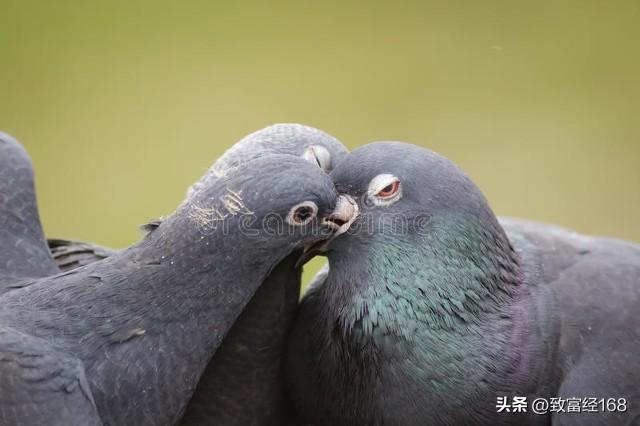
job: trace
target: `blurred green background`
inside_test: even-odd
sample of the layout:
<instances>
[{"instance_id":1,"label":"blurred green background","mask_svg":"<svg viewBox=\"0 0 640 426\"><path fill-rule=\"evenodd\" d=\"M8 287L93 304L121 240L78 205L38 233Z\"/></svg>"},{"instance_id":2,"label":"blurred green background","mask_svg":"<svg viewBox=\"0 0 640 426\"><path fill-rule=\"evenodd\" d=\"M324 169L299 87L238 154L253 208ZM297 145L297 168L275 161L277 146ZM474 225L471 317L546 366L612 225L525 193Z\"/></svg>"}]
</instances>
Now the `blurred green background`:
<instances>
[{"instance_id":1,"label":"blurred green background","mask_svg":"<svg viewBox=\"0 0 640 426\"><path fill-rule=\"evenodd\" d=\"M526 1L295 2L127 1L97 2L72 1L44 2L0 0L0 127L24 142L35 162L40 207L47 235L95 241L112 247L126 246L140 237L136 226L155 216L170 213L193 183L226 148L248 133L275 122L299 122L316 126L338 137L351 148L373 140L396 139L430 147L461 165L482 188L497 213L561 224L583 232L640 241L640 1Z\"/></svg>"}]
</instances>

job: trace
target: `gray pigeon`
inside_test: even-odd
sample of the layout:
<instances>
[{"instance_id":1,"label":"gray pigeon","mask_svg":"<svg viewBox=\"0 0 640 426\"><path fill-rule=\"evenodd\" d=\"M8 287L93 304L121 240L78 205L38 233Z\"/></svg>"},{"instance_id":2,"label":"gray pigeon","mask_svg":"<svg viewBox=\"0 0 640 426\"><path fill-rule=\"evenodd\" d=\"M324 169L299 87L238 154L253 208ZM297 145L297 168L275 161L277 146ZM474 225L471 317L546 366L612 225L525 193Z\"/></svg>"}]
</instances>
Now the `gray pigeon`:
<instances>
[{"instance_id":1,"label":"gray pigeon","mask_svg":"<svg viewBox=\"0 0 640 426\"><path fill-rule=\"evenodd\" d=\"M137 244L102 261L51 277L17 282L0 299L0 424L21 425L162 425L175 424L180 418L208 362L248 301L273 268L293 251L343 230L345 202L338 196L328 175L308 161L290 156L271 155L255 159L215 179L210 179L182 203L175 212Z\"/></svg>"},{"instance_id":2,"label":"gray pigeon","mask_svg":"<svg viewBox=\"0 0 640 426\"><path fill-rule=\"evenodd\" d=\"M40 222L36 201L32 168L30 158L20 144L10 136L0 132L0 242L0 294L5 292L9 284L20 278L40 278L60 272L47 247Z\"/></svg>"},{"instance_id":3,"label":"gray pigeon","mask_svg":"<svg viewBox=\"0 0 640 426\"><path fill-rule=\"evenodd\" d=\"M339 193L359 201L360 215L349 231L331 241L328 247L329 266L304 297L290 337L286 360L286 379L294 405L310 425L375 425L638 424L640 409L640 245L619 240L586 236L552 226L509 219L498 221L477 186L453 163L428 150L402 143L382 142L361 147L349 154L331 174ZM540 416L531 412L535 398L560 398L580 398L578 407L590 407L596 398L615 398L605 402L605 413L561 413ZM509 408L515 396L527 398L527 413L515 413Z\"/></svg>"},{"instance_id":4,"label":"gray pigeon","mask_svg":"<svg viewBox=\"0 0 640 426\"><path fill-rule=\"evenodd\" d=\"M231 329L202 376L195 393L186 410L182 423L186 425L250 425L284 424L291 421L281 370L285 341L298 305L302 268L295 266L302 253L297 250L281 262L265 280ZM237 143L218 159L210 171L190 189L190 193L198 191L210 179L214 179L253 159L270 154L286 154L303 158L328 172L347 154L346 148L335 138L320 130L300 124L276 124L252 133ZM53 239L48 242L61 270L70 270L106 258L118 251L87 243ZM145 226L147 232L158 226L160 222L155 221Z\"/></svg>"}]
</instances>

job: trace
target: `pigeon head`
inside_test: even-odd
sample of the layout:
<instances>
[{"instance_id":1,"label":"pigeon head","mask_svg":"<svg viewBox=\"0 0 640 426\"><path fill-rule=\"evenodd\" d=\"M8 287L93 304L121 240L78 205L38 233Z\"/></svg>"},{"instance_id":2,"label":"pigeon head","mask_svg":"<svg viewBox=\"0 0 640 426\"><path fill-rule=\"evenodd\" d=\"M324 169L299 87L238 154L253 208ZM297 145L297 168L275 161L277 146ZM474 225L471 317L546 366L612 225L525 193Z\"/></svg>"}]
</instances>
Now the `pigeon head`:
<instances>
[{"instance_id":1,"label":"pigeon head","mask_svg":"<svg viewBox=\"0 0 640 426\"><path fill-rule=\"evenodd\" d=\"M399 142L378 142L364 146L352 152L331 175L338 191L347 195L358 201L360 217L353 227L350 237L362 240L378 238L389 232L394 239L404 235L410 239L428 231L431 219L443 216L465 216L476 221L485 223L491 227L497 223L494 215L481 192L462 170L450 161L432 151L416 146Z\"/></svg>"},{"instance_id":2,"label":"pigeon head","mask_svg":"<svg viewBox=\"0 0 640 426\"><path fill-rule=\"evenodd\" d=\"M31 159L25 150L19 142L7 133L0 132L0 188L8 187L0 193L0 210L6 208L11 201L5 198L15 197L17 192L14 188L17 188L20 183L24 187L18 188L24 191L34 192L34 184L33 169ZM20 200L21 203L26 200ZM16 218L20 218L19 214Z\"/></svg>"},{"instance_id":3,"label":"pigeon head","mask_svg":"<svg viewBox=\"0 0 640 426\"><path fill-rule=\"evenodd\" d=\"M222 168L233 167L244 161L264 155L275 154L287 154L300 157L316 165L326 172L330 172L341 160L347 153L345 147L334 137L318 129L306 125L291 123L282 123L272 125L257 131L245 137L230 149L217 162Z\"/></svg>"},{"instance_id":4,"label":"pigeon head","mask_svg":"<svg viewBox=\"0 0 640 426\"><path fill-rule=\"evenodd\" d=\"M514 275L514 254L509 242L482 193L461 169L445 158L429 150L400 142L377 142L354 150L330 174L339 193L356 201L360 212L349 231L331 240L328 251L331 275L342 278L328 280L334 282L352 281L353 286L334 286L335 296L361 307L378 304L380 309L397 310L397 294L405 295L408 305L415 304L409 311L423 311L427 319L435 328L450 325L454 314L461 318L468 318L468 313L489 309ZM387 315L387 326L401 333L405 319ZM351 319L357 321L363 309L357 308Z\"/></svg>"},{"instance_id":5,"label":"pigeon head","mask_svg":"<svg viewBox=\"0 0 640 426\"><path fill-rule=\"evenodd\" d=\"M345 208L344 197L339 196L329 175L316 165L302 158L290 155L277 155L271 154L247 161L230 170L227 174L206 180L206 184L188 198L178 212L179 216L188 218L204 239L211 235L227 235L264 248L274 249L286 246L290 251L325 239L334 234L345 230L344 221L350 219L353 213Z\"/></svg>"},{"instance_id":6,"label":"pigeon head","mask_svg":"<svg viewBox=\"0 0 640 426\"><path fill-rule=\"evenodd\" d=\"M301 158L313 164L328 173L345 157L348 151L336 138L318 129L306 125L291 123L281 123L269 126L248 135L231 147L216 162L206 175L189 189L190 194L205 186L208 179L224 175L244 163L267 155L282 154L290 155Z\"/></svg>"}]
</instances>

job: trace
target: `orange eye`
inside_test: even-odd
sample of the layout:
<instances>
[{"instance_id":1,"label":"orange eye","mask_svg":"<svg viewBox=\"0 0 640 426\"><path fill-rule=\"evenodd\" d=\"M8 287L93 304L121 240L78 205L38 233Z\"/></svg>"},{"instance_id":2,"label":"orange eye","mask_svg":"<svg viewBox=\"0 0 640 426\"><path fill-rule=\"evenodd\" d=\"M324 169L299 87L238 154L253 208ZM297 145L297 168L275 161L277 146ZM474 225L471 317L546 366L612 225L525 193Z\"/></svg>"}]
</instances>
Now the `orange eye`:
<instances>
[{"instance_id":1,"label":"orange eye","mask_svg":"<svg viewBox=\"0 0 640 426\"><path fill-rule=\"evenodd\" d=\"M388 198L393 196L397 193L400 186L400 182L398 181L394 181L394 182L388 185L379 191L378 190L377 196L381 198Z\"/></svg>"}]
</instances>

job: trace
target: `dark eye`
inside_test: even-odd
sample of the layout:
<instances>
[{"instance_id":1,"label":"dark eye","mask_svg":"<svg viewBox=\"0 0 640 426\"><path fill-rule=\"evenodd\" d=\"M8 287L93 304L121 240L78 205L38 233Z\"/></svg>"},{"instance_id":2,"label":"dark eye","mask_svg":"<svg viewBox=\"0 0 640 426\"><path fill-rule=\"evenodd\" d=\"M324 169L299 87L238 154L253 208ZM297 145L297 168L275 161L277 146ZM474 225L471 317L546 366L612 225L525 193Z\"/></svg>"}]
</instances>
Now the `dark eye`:
<instances>
[{"instance_id":1,"label":"dark eye","mask_svg":"<svg viewBox=\"0 0 640 426\"><path fill-rule=\"evenodd\" d=\"M304 222L313 216L314 213L312 208L307 206L306 206L298 208L295 212L294 212L293 218L298 222Z\"/></svg>"},{"instance_id":2,"label":"dark eye","mask_svg":"<svg viewBox=\"0 0 640 426\"><path fill-rule=\"evenodd\" d=\"M310 201L306 201L291 208L291 209L286 219L289 224L297 226L301 226L306 224L315 218L317 214L318 209L315 203Z\"/></svg>"},{"instance_id":3,"label":"dark eye","mask_svg":"<svg viewBox=\"0 0 640 426\"><path fill-rule=\"evenodd\" d=\"M400 181L395 181L378 191L377 196L381 198L388 198L394 196L398 191L400 185Z\"/></svg>"}]
</instances>

